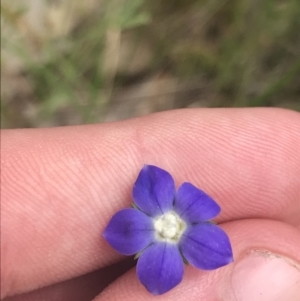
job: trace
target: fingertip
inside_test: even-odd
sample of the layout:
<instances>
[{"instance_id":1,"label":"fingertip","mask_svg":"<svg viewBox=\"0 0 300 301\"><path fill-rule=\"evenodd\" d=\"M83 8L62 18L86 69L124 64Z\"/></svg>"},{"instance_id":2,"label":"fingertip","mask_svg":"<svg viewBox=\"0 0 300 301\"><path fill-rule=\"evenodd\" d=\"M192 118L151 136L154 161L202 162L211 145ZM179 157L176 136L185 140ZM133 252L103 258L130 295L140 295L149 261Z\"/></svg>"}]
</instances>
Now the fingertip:
<instances>
[{"instance_id":1,"label":"fingertip","mask_svg":"<svg viewBox=\"0 0 300 301\"><path fill-rule=\"evenodd\" d=\"M265 220L242 220L221 225L228 233L232 242L235 260L233 263L213 271L198 270L191 266L186 267L183 281L172 290L162 296L165 301L171 301L175 300L182 301L186 300L193 301L203 300L210 301L220 300L237 301L279 301L283 300L294 301L293 297L298 296L299 292L300 270L300 233L293 227L280 222ZM93 301L112 301L120 298L124 301L136 299L150 301L153 297L138 281L134 268L113 283L113 284ZM278 245L278 241L283 242Z\"/></svg>"}]
</instances>

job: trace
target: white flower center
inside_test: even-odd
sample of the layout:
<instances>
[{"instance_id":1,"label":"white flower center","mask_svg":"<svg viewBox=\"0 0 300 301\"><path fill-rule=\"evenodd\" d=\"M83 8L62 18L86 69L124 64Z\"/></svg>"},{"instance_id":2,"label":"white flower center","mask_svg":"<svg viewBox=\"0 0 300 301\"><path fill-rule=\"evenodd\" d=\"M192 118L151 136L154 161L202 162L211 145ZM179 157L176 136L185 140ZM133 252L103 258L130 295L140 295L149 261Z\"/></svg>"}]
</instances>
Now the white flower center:
<instances>
[{"instance_id":1,"label":"white flower center","mask_svg":"<svg viewBox=\"0 0 300 301\"><path fill-rule=\"evenodd\" d=\"M156 236L158 240L160 240L172 242L178 242L182 234L186 228L186 224L185 223L176 213L172 211L158 217L154 220L154 227L156 231Z\"/></svg>"}]
</instances>

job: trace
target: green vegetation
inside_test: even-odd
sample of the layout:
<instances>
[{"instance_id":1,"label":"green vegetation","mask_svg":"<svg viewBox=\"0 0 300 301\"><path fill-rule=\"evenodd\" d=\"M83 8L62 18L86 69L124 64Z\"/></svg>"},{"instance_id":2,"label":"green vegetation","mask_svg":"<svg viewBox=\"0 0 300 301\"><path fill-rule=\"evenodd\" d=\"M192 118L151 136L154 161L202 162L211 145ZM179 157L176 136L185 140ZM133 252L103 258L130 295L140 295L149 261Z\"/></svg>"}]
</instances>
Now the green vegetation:
<instances>
[{"instance_id":1,"label":"green vegetation","mask_svg":"<svg viewBox=\"0 0 300 301\"><path fill-rule=\"evenodd\" d=\"M164 77L182 82L195 82L205 89L206 106L280 106L300 110L300 0L253 0L172 0L168 1L148 0L91 0L80 2L70 0L52 1L42 0L25 2L16 0L3 0L1 4L2 30L1 40L2 48L1 64L2 68L1 114L3 127L32 127L97 122L104 120L109 110L113 111L118 104L113 104L117 91L155 77ZM183 100L172 102L171 108L189 106L192 102L183 91ZM154 97L150 98L146 96L140 102L155 102ZM153 111L166 108L165 103L161 106L155 104Z\"/></svg>"}]
</instances>

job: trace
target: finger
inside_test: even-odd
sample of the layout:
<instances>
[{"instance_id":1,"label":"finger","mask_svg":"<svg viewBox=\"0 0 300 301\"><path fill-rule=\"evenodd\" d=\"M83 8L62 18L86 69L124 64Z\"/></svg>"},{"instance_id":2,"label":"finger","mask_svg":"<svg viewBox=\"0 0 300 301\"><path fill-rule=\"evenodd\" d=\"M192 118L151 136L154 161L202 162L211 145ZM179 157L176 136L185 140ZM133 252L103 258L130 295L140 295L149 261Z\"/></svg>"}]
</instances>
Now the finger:
<instances>
[{"instance_id":1,"label":"finger","mask_svg":"<svg viewBox=\"0 0 300 301\"><path fill-rule=\"evenodd\" d=\"M114 212L128 205L131 201L131 189L138 172L144 163L157 165L168 170L175 177L177 184L188 181L198 186L214 197L223 209L218 221L254 217L278 219L293 224L299 223L300 206L299 201L300 172L299 157L300 140L298 129L300 125L299 114L290 111L261 109L237 110L184 110L152 115L148 117L123 122L93 126L36 130L5 131L2 136L2 267L2 293L19 293L77 276L111 263L119 257L101 237L103 229Z\"/></svg>"},{"instance_id":2,"label":"finger","mask_svg":"<svg viewBox=\"0 0 300 301\"><path fill-rule=\"evenodd\" d=\"M100 292L117 278L134 266L135 261L132 258L101 269L76 278L72 279L23 294L5 298L3 301L76 301L91 300L100 293Z\"/></svg>"},{"instance_id":3,"label":"finger","mask_svg":"<svg viewBox=\"0 0 300 301\"><path fill-rule=\"evenodd\" d=\"M186 268L183 280L177 287L165 294L155 298L166 301L180 300L199 301L197 300L216 301L226 300L231 301L295 301L300 295L300 233L293 227L280 222L264 220L242 220L227 223L222 226L230 236L233 246L235 262L227 266L213 271L201 271L189 266ZM153 300L153 296L139 283L134 268L114 282L111 286L100 295L93 301L134 300Z\"/></svg>"}]
</instances>

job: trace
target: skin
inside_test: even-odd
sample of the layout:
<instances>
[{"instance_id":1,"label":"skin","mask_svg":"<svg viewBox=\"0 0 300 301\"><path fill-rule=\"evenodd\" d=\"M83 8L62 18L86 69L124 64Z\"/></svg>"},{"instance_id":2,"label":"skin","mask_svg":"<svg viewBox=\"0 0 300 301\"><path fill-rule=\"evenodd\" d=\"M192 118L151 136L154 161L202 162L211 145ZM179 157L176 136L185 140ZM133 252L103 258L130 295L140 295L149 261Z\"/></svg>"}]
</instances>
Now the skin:
<instances>
[{"instance_id":1,"label":"skin","mask_svg":"<svg viewBox=\"0 0 300 301\"><path fill-rule=\"evenodd\" d=\"M111 248L101 235L110 218L116 211L128 207L132 200L131 195L132 186L143 164L153 164L169 171L174 177L177 187L183 182L189 181L209 194L220 204L222 211L215 221L227 232L231 240L236 262L252 249L267 250L300 261L300 113L278 109L190 109L165 112L126 121L96 125L43 129L3 130L1 137L1 299L14 301L89 300L149 300L153 298L137 280L132 259L126 259ZM205 300L212 301L219 300L220 291L227 291L228 279L235 263L214 271L201 271L187 266L183 282L169 293L155 298L163 300Z\"/></svg>"}]
</instances>

